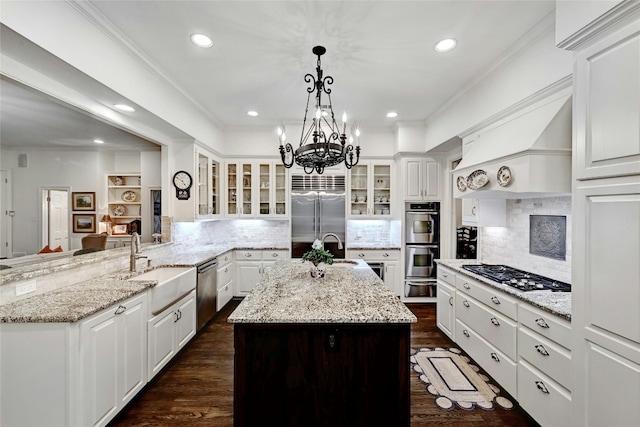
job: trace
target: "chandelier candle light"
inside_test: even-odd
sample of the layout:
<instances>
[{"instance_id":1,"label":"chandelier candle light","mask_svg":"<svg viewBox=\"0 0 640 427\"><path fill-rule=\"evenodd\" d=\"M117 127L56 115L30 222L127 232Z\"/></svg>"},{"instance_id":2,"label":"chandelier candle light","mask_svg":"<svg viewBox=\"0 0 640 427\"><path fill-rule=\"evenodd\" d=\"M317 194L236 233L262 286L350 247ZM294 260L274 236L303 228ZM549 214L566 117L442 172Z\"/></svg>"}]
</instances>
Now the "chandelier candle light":
<instances>
[{"instance_id":1,"label":"chandelier candle light","mask_svg":"<svg viewBox=\"0 0 640 427\"><path fill-rule=\"evenodd\" d=\"M327 50L322 46L315 46L312 51L317 57L316 77L311 74L306 74L304 78L305 82L312 83L307 89L308 95L299 148L294 151L292 145L286 142L286 135L282 127L278 127L278 133L280 144L279 149L284 166L289 169L294 162L304 168L305 173L310 174L315 171L319 174L323 173L325 168L344 162L346 167L350 169L358 163L360 152L359 129L355 130L357 144L354 149L352 137L347 142L346 131L347 115L343 112L341 133L335 119L331 99L331 90L328 86L333 85L333 77L329 76L324 77L321 65L321 57ZM315 93L315 116L307 127L307 117L311 93ZM327 94L328 104L322 104L322 93Z\"/></svg>"}]
</instances>

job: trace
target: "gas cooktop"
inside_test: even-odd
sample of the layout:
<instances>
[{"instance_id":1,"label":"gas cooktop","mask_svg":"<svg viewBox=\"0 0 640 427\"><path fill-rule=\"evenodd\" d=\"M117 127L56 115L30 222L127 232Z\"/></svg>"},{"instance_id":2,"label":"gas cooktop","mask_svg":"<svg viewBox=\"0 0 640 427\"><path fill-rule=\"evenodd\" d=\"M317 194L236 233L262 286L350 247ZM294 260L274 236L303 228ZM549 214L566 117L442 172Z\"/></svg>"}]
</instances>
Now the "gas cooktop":
<instances>
[{"instance_id":1,"label":"gas cooktop","mask_svg":"<svg viewBox=\"0 0 640 427\"><path fill-rule=\"evenodd\" d=\"M504 265L476 264L471 265L463 265L463 268L481 276L502 284L508 285L523 291L548 290L555 292L571 292L571 285L566 283Z\"/></svg>"}]
</instances>

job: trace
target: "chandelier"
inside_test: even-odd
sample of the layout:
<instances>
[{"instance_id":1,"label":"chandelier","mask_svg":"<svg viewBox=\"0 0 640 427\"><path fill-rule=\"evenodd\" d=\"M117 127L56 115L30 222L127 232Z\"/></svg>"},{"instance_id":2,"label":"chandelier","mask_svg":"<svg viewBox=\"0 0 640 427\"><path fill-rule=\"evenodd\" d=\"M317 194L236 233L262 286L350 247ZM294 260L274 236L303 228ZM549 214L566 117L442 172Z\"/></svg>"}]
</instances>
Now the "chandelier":
<instances>
[{"instance_id":1,"label":"chandelier","mask_svg":"<svg viewBox=\"0 0 640 427\"><path fill-rule=\"evenodd\" d=\"M346 167L350 169L358 163L360 154L359 135L359 129L355 130L357 146L353 147L353 138L346 139L346 112L342 117L342 127L341 132L335 120L331 99L331 90L328 86L333 85L333 76L323 76L323 71L321 67L321 57L327 50L322 46L316 46L311 50L317 57L316 77L311 74L306 74L304 78L305 82L311 84L307 89L308 94L299 147L294 150L291 144L286 142L286 134L282 127L278 127L278 133L280 144L279 149L284 167L289 168L295 163L303 167L306 174L310 174L315 171L319 174L323 173L324 169L344 162ZM307 126L307 117L311 96L315 92L315 115ZM328 104L322 104L322 94L326 94Z\"/></svg>"}]
</instances>

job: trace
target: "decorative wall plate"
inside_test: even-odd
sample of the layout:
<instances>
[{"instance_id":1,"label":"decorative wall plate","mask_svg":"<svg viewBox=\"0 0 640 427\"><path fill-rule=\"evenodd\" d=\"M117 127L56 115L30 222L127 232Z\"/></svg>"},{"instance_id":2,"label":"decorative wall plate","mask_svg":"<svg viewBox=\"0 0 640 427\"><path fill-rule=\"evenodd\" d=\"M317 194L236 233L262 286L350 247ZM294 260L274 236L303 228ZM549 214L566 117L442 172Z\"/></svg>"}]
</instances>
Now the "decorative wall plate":
<instances>
[{"instance_id":1,"label":"decorative wall plate","mask_svg":"<svg viewBox=\"0 0 640 427\"><path fill-rule=\"evenodd\" d=\"M466 179L462 176L459 176L457 179L457 187L460 192L462 192L466 191L467 187L465 180Z\"/></svg>"},{"instance_id":2,"label":"decorative wall plate","mask_svg":"<svg viewBox=\"0 0 640 427\"><path fill-rule=\"evenodd\" d=\"M481 188L486 185L489 181L489 179L486 172L482 170L476 170L470 174L467 178L466 183L468 188L472 190L477 190Z\"/></svg>"},{"instance_id":3,"label":"decorative wall plate","mask_svg":"<svg viewBox=\"0 0 640 427\"><path fill-rule=\"evenodd\" d=\"M510 185L512 177L511 173L510 168L506 166L501 166L497 173L497 180L498 184L502 187L506 187Z\"/></svg>"},{"instance_id":4,"label":"decorative wall plate","mask_svg":"<svg viewBox=\"0 0 640 427\"><path fill-rule=\"evenodd\" d=\"M121 216L125 215L126 211L126 207L123 205L119 204L115 206L113 210L113 214L116 216Z\"/></svg>"},{"instance_id":5,"label":"decorative wall plate","mask_svg":"<svg viewBox=\"0 0 640 427\"><path fill-rule=\"evenodd\" d=\"M121 199L126 202L133 202L136 200L136 196L137 197L135 192L129 190L122 193Z\"/></svg>"}]
</instances>

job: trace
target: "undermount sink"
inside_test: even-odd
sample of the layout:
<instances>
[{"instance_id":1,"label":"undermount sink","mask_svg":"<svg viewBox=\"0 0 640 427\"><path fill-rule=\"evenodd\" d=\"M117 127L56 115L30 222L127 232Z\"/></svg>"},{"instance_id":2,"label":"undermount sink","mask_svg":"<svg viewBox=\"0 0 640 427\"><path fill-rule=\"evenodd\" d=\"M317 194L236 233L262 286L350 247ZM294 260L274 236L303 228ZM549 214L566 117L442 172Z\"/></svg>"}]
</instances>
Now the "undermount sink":
<instances>
[{"instance_id":1,"label":"undermount sink","mask_svg":"<svg viewBox=\"0 0 640 427\"><path fill-rule=\"evenodd\" d=\"M153 315L157 314L170 305L188 293L196 287L197 272L195 267L161 267L145 273L140 274L129 279L134 281L149 280L158 281L157 285L149 290L150 298L150 310Z\"/></svg>"}]
</instances>

